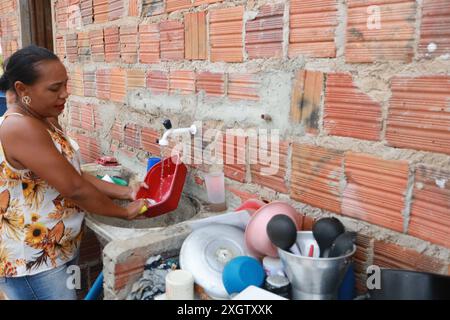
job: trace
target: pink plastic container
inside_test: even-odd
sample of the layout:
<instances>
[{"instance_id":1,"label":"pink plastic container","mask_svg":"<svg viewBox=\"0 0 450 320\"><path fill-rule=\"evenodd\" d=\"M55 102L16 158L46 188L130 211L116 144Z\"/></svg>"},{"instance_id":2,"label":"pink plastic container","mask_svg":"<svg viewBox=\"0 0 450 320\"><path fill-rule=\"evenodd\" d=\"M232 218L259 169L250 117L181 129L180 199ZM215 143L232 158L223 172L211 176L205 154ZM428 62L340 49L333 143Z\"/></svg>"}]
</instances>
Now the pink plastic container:
<instances>
[{"instance_id":1,"label":"pink plastic container","mask_svg":"<svg viewBox=\"0 0 450 320\"><path fill-rule=\"evenodd\" d=\"M274 201L259 208L251 217L247 225L245 232L245 242L248 250L252 256L262 259L265 256L278 257L278 252L276 247L272 243L269 237L268 237L266 229L267 225L273 216L280 214L285 214L291 218L296 226L297 230L299 230L301 215L290 205L284 202L278 201Z\"/></svg>"}]
</instances>

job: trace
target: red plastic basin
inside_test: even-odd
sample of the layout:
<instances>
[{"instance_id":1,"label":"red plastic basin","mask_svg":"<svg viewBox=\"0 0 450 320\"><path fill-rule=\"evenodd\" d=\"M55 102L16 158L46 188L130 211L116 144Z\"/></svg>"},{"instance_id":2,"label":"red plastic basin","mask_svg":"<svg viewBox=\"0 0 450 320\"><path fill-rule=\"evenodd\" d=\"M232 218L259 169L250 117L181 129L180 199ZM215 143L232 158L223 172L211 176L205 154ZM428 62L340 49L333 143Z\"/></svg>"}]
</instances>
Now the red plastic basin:
<instances>
[{"instance_id":1,"label":"red plastic basin","mask_svg":"<svg viewBox=\"0 0 450 320\"><path fill-rule=\"evenodd\" d=\"M178 206L186 179L187 173L187 167L176 155L175 157L167 158L153 166L147 174L145 180L144 180L149 187L148 189L142 188L138 191L137 196L138 199L152 199L157 202L150 206L144 215L148 217L156 217L175 210ZM163 176L161 179L161 171L163 169Z\"/></svg>"}]
</instances>

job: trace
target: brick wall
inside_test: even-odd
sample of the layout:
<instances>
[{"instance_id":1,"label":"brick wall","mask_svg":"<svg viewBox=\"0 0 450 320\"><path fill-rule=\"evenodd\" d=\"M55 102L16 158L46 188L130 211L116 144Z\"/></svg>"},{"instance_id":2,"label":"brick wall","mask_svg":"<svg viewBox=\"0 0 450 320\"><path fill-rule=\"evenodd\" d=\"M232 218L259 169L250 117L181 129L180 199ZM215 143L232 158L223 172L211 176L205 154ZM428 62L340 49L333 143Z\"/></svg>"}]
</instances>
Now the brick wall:
<instances>
[{"instance_id":1,"label":"brick wall","mask_svg":"<svg viewBox=\"0 0 450 320\"><path fill-rule=\"evenodd\" d=\"M18 0L0 0L0 34L1 44L2 50L3 60L10 56L14 52L19 48L20 42L20 38L19 34L20 30L20 26L18 12Z\"/></svg>"},{"instance_id":2,"label":"brick wall","mask_svg":"<svg viewBox=\"0 0 450 320\"><path fill-rule=\"evenodd\" d=\"M77 294L79 299L84 299L102 270L103 265L102 260L102 247L97 238L94 232L87 227L85 230L84 236L80 245L80 252L78 264L80 268L81 274L81 288L77 290Z\"/></svg>"},{"instance_id":3,"label":"brick wall","mask_svg":"<svg viewBox=\"0 0 450 320\"><path fill-rule=\"evenodd\" d=\"M202 121L203 129L278 129L280 133L280 170L272 176L260 176L260 165L240 164L225 166L228 196L238 201L253 197L269 200L280 199L289 201L306 215L305 228L321 215L338 215L349 228L359 231L357 258L358 286L362 291L365 267L373 263L385 266L448 273L450 254L450 0L398 1L315 0L193 1L104 0L70 1L57 0L55 4L56 50L68 69L72 96L63 119L80 143L85 161L91 161L101 154L113 155L143 171L146 157L160 153L155 140L162 132L161 119L170 118L175 127L189 126L196 120ZM197 194L204 192L202 173L208 166L191 166L188 190ZM12 25L5 22L12 13L11 1L2 1L0 19L3 31ZM239 152L252 151L248 140ZM81 13L81 20L71 13L78 7ZM2 38L2 46L5 52L9 47Z\"/></svg>"}]
</instances>

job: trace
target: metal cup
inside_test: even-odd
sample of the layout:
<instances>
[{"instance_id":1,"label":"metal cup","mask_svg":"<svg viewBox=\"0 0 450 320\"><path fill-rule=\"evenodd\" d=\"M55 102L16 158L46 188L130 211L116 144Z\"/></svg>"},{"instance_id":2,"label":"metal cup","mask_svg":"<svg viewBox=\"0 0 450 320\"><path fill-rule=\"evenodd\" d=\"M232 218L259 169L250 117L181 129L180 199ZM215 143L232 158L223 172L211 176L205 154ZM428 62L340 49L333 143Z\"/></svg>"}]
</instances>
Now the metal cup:
<instances>
[{"instance_id":1,"label":"metal cup","mask_svg":"<svg viewBox=\"0 0 450 320\"><path fill-rule=\"evenodd\" d=\"M330 300L337 299L339 288L344 278L353 256L356 251L356 245L352 252L344 256L331 258L318 258L296 255L278 248L278 253L284 265L286 274L292 286L292 296L294 300ZM299 237L299 232L296 236Z\"/></svg>"}]
</instances>

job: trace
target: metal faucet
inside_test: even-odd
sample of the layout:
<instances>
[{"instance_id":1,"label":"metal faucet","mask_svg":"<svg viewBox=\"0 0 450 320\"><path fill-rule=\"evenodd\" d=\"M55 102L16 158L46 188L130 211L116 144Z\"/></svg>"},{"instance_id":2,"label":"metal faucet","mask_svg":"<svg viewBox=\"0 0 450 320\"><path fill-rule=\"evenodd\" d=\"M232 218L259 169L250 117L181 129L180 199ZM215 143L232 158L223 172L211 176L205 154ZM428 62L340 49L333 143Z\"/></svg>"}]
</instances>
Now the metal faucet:
<instances>
[{"instance_id":1,"label":"metal faucet","mask_svg":"<svg viewBox=\"0 0 450 320\"><path fill-rule=\"evenodd\" d=\"M188 128L181 128L173 129L172 126L170 119L166 119L163 123L163 127L164 126L166 130L164 134L161 139L158 139L157 142L160 146L168 146L169 144L168 138L171 136L187 133L191 133L189 134L194 135L197 133L197 127L194 125Z\"/></svg>"}]
</instances>

